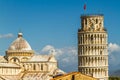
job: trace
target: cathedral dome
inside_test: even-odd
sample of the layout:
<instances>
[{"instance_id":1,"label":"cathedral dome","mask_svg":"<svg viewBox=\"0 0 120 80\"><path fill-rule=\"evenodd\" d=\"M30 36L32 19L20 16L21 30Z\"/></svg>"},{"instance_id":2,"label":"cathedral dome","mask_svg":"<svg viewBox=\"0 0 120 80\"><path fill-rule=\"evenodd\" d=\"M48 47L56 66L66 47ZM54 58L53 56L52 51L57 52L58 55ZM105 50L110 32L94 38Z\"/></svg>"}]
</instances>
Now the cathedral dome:
<instances>
[{"instance_id":1,"label":"cathedral dome","mask_svg":"<svg viewBox=\"0 0 120 80\"><path fill-rule=\"evenodd\" d=\"M14 41L13 42L8 49L9 50L32 50L31 47L27 41L23 38L23 34L22 33L18 33L18 38Z\"/></svg>"}]
</instances>

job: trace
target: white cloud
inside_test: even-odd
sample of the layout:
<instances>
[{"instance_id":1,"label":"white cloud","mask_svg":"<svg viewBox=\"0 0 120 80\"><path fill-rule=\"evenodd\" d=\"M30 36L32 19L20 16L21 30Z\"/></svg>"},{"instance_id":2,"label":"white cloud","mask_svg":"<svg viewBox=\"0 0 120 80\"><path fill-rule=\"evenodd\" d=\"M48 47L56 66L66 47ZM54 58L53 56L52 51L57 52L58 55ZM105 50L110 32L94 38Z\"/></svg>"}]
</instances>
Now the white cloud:
<instances>
[{"instance_id":1,"label":"white cloud","mask_svg":"<svg viewBox=\"0 0 120 80\"><path fill-rule=\"evenodd\" d=\"M62 51L59 49L54 48L52 45L46 45L41 51L41 53L51 54L51 53L56 56L60 55L61 53L62 55Z\"/></svg>"},{"instance_id":2,"label":"white cloud","mask_svg":"<svg viewBox=\"0 0 120 80\"><path fill-rule=\"evenodd\" d=\"M71 47L57 48L53 47L55 46L50 45L46 45L41 51L41 53L46 53L51 54L51 53L55 55L58 60L60 60L60 62L65 63L73 62L77 60L76 58L77 58L77 49L75 47ZM74 60L75 58L76 60Z\"/></svg>"},{"instance_id":3,"label":"white cloud","mask_svg":"<svg viewBox=\"0 0 120 80\"><path fill-rule=\"evenodd\" d=\"M12 38L13 36L13 34L11 33L7 33L9 34L0 34L0 38Z\"/></svg>"},{"instance_id":4,"label":"white cloud","mask_svg":"<svg viewBox=\"0 0 120 80\"><path fill-rule=\"evenodd\" d=\"M48 52L54 49L54 47L50 45L45 46L42 50L42 52Z\"/></svg>"},{"instance_id":5,"label":"white cloud","mask_svg":"<svg viewBox=\"0 0 120 80\"><path fill-rule=\"evenodd\" d=\"M120 61L120 56L119 58L120 54L120 45L119 45L115 43L109 43L108 47L109 59L109 67L112 71L112 69L117 69L119 67Z\"/></svg>"},{"instance_id":6,"label":"white cloud","mask_svg":"<svg viewBox=\"0 0 120 80\"><path fill-rule=\"evenodd\" d=\"M112 53L116 52L120 52L120 45L119 45L115 43L109 43L108 48L109 54Z\"/></svg>"}]
</instances>

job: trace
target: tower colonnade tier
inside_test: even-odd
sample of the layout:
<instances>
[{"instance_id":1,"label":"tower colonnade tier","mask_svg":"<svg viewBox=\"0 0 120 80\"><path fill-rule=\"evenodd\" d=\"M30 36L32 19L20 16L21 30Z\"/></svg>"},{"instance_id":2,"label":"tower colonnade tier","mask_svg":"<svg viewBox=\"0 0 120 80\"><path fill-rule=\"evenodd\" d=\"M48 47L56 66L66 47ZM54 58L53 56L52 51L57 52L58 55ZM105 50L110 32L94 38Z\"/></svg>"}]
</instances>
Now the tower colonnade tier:
<instances>
[{"instance_id":1,"label":"tower colonnade tier","mask_svg":"<svg viewBox=\"0 0 120 80\"><path fill-rule=\"evenodd\" d=\"M104 24L103 24L104 19L103 15L99 14L101 15L97 14L99 15L82 15L81 18L81 29L78 30L78 69L81 73L89 75L99 79L100 80L108 80L108 51L107 47L108 43L107 38L108 37L106 29L104 28Z\"/></svg>"}]
</instances>

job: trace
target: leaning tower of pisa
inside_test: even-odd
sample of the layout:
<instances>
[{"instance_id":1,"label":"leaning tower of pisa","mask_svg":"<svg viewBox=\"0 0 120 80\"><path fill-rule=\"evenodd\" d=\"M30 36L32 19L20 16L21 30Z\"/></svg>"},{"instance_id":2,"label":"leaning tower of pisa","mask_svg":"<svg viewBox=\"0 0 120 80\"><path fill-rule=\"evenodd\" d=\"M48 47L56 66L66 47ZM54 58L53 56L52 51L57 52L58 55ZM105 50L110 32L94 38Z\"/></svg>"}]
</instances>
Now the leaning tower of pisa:
<instances>
[{"instance_id":1,"label":"leaning tower of pisa","mask_svg":"<svg viewBox=\"0 0 120 80\"><path fill-rule=\"evenodd\" d=\"M96 15L82 15L81 18L81 29L78 30L78 71L82 73L87 75L92 76L100 80L108 80L108 58L107 43L108 43L107 40L107 32L105 28L104 27L104 16L100 14Z\"/></svg>"}]
</instances>

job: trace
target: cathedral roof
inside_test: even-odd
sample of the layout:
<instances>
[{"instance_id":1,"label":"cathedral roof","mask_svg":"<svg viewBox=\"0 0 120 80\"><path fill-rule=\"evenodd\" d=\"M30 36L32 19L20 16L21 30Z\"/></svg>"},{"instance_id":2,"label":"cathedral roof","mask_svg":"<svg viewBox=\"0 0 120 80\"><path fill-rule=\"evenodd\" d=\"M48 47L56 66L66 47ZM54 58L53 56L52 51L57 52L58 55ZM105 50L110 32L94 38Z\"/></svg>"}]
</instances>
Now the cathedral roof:
<instances>
[{"instance_id":1,"label":"cathedral roof","mask_svg":"<svg viewBox=\"0 0 120 80\"><path fill-rule=\"evenodd\" d=\"M57 61L54 56L48 55L35 55L27 62L36 62L36 61L40 62L38 61L43 62L49 61L52 62L57 62Z\"/></svg>"},{"instance_id":2,"label":"cathedral roof","mask_svg":"<svg viewBox=\"0 0 120 80\"><path fill-rule=\"evenodd\" d=\"M19 65L11 63L0 63L0 67L21 67Z\"/></svg>"},{"instance_id":3,"label":"cathedral roof","mask_svg":"<svg viewBox=\"0 0 120 80\"><path fill-rule=\"evenodd\" d=\"M32 50L31 47L27 41L23 38L23 34L22 33L18 33L18 38L15 40L13 42L8 49L9 50Z\"/></svg>"},{"instance_id":4,"label":"cathedral roof","mask_svg":"<svg viewBox=\"0 0 120 80\"><path fill-rule=\"evenodd\" d=\"M3 57L5 56L0 56L0 62L7 62L7 60Z\"/></svg>"}]
</instances>

